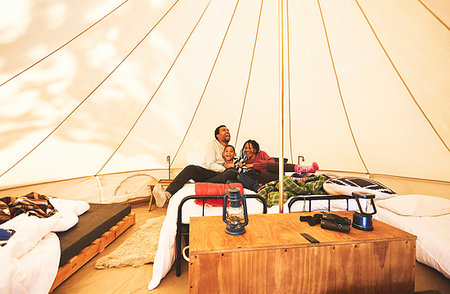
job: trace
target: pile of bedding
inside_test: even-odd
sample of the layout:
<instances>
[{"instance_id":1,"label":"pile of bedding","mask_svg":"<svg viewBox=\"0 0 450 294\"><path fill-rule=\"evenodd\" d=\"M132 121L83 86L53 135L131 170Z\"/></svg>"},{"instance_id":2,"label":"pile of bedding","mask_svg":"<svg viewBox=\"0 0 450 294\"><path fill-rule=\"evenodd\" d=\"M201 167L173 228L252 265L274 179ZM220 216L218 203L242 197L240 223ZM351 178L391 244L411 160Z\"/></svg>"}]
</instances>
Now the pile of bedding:
<instances>
[{"instance_id":1,"label":"pile of bedding","mask_svg":"<svg viewBox=\"0 0 450 294\"><path fill-rule=\"evenodd\" d=\"M450 200L438 197L423 195L400 195L393 198L376 201L377 211L375 218L379 220L417 236L416 251L416 260L434 268L443 274L445 277L450 278L450 232L448 228L450 224Z\"/></svg>"},{"instance_id":2,"label":"pile of bedding","mask_svg":"<svg viewBox=\"0 0 450 294\"><path fill-rule=\"evenodd\" d=\"M32 212L27 208L21 213L0 225L1 229L7 230L15 232L0 250L0 281L0 293L48 293L52 285L58 270L60 257L60 247L59 240L54 232L61 232L69 229L75 225L78 221L78 216L89 210L89 203L82 201L76 201L53 198L48 198L51 212L47 218ZM48 211L41 206L41 211Z\"/></svg>"},{"instance_id":3,"label":"pile of bedding","mask_svg":"<svg viewBox=\"0 0 450 294\"><path fill-rule=\"evenodd\" d=\"M322 175L315 175L299 180L296 179L289 176L285 175L283 181L284 188L283 199L284 204L291 197L298 195L323 195L327 194L323 188L323 184L329 178ZM270 207L279 203L279 181L275 181L267 184L258 191L258 195L262 196L266 201L267 206Z\"/></svg>"}]
</instances>

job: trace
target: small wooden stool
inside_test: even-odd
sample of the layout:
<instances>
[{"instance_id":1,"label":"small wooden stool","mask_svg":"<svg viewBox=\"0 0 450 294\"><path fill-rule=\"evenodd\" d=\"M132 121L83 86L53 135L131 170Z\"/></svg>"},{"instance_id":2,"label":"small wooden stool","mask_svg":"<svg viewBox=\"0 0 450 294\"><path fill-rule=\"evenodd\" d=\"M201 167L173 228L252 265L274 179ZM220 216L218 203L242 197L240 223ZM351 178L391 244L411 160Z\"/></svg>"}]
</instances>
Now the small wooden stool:
<instances>
[{"instance_id":1,"label":"small wooden stool","mask_svg":"<svg viewBox=\"0 0 450 294\"><path fill-rule=\"evenodd\" d=\"M154 199L153 192L153 188L158 184L160 184L164 190L172 183L173 179L154 179L148 184L150 200L149 201L149 211L151 211L153 202L153 197Z\"/></svg>"}]
</instances>

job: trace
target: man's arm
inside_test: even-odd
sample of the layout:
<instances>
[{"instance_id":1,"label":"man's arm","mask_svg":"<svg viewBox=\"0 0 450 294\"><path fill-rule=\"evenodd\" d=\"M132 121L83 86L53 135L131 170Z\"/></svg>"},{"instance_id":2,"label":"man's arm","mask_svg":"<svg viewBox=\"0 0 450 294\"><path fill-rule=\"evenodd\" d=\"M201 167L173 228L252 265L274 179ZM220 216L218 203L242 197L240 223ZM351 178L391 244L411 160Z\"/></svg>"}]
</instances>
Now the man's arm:
<instances>
[{"instance_id":1,"label":"man's arm","mask_svg":"<svg viewBox=\"0 0 450 294\"><path fill-rule=\"evenodd\" d=\"M225 162L222 156L223 151L224 147L218 143L217 143L213 141L207 145L207 148L205 154L204 167L207 169L217 172L223 172L226 168L223 166Z\"/></svg>"}]
</instances>

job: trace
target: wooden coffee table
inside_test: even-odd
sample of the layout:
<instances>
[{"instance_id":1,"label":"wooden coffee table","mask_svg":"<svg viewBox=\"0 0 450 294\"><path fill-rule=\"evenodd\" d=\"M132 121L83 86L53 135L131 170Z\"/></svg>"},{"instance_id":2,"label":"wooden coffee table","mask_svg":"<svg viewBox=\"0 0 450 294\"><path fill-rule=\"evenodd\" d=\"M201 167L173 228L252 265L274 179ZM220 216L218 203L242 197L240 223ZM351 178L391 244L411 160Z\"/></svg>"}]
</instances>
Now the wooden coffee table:
<instances>
[{"instance_id":1,"label":"wooden coffee table","mask_svg":"<svg viewBox=\"0 0 450 294\"><path fill-rule=\"evenodd\" d=\"M378 221L374 220L374 230L369 232L352 229L349 234L321 229L320 225L312 226L299 220L300 215L311 215L315 213L288 213L284 214L250 215L246 233L240 236L233 236L225 233L225 225L220 217L190 217L190 240L189 289L191 293L348 293L397 293L414 291L415 259L416 237L399 229ZM310 243L299 233L307 233L321 242L316 244ZM335 214L352 218L352 212L339 212Z\"/></svg>"},{"instance_id":2,"label":"wooden coffee table","mask_svg":"<svg viewBox=\"0 0 450 294\"><path fill-rule=\"evenodd\" d=\"M149 205L148 210L151 211L153 202L153 197L154 199L153 192L153 188L158 184L160 184L162 187L164 189L172 183L173 179L153 179L148 185L150 199L149 200Z\"/></svg>"}]
</instances>

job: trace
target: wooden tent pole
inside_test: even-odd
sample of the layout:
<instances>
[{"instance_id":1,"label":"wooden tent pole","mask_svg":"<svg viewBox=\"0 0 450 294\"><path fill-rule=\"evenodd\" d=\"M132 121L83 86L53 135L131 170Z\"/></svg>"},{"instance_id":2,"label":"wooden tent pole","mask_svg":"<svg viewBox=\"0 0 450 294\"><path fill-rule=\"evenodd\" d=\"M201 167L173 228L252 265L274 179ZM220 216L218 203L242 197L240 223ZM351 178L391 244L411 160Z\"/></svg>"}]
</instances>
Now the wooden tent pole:
<instances>
[{"instance_id":1,"label":"wooden tent pole","mask_svg":"<svg viewBox=\"0 0 450 294\"><path fill-rule=\"evenodd\" d=\"M284 168L284 52L283 41L284 37L283 24L284 23L283 18L284 11L283 4L283 0L278 0L278 25L279 47L279 89L280 111L280 127L279 131L280 133L279 172L279 197L278 201L279 209L279 213L283 213L283 202L284 186L283 182Z\"/></svg>"}]
</instances>

